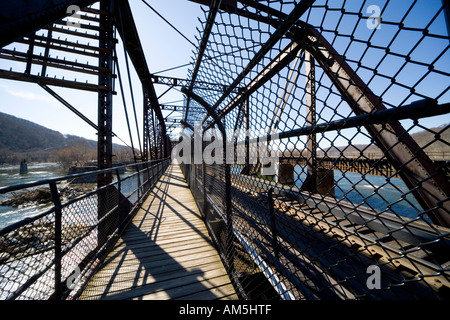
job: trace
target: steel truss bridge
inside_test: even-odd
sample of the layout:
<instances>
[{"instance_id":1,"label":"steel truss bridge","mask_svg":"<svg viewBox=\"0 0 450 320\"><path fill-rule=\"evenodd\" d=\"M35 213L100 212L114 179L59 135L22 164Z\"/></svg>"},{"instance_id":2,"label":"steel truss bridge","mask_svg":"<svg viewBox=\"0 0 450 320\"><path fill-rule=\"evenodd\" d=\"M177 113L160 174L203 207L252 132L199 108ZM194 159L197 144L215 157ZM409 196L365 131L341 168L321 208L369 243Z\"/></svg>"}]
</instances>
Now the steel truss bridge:
<instances>
[{"instance_id":1,"label":"steel truss bridge","mask_svg":"<svg viewBox=\"0 0 450 320\"><path fill-rule=\"evenodd\" d=\"M0 69L0 78L37 84L98 133L98 171L1 189L2 195L47 185L51 193L51 206L36 216L0 230L0 295L2 299L71 299L87 296L83 291L137 213L166 173L171 156L183 159L179 165L237 296L242 299L448 299L450 295L450 188L449 171L450 131L450 51L449 24L450 8L447 1L388 1L369 10L365 1L296 0L292 1L216 0L192 0L204 8L198 42L189 73L185 79L152 74L128 0L16 0L3 4L0 14L0 60L20 64L24 69ZM118 90L124 95L123 85L133 68L140 82L143 101L132 105L142 108L143 118L137 141L133 141L127 112L127 124L135 163L127 168L137 173L124 179L113 165L113 109ZM58 87L96 93L98 110L96 122L56 92ZM62 198L62 183L84 175L96 175L97 187L91 192L70 200ZM252 144L262 153L281 153L277 171L269 176L263 173L268 164L261 160L251 161ZM184 94L184 105L160 103L163 94L175 88ZM226 158L226 143L233 145L232 161L206 161L221 155ZM120 65L117 51L120 37L127 63ZM67 284L76 273L82 275L76 288ZM158 96L155 86L166 86L165 92Z\"/></svg>"}]
</instances>

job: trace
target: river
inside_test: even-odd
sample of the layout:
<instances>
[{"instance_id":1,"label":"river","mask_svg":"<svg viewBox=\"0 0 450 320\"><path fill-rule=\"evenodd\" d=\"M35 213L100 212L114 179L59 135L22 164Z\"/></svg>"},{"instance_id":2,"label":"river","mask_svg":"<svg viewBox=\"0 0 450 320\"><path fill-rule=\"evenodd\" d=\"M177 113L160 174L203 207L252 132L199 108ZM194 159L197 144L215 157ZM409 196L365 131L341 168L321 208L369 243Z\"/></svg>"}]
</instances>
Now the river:
<instances>
[{"instance_id":1,"label":"river","mask_svg":"<svg viewBox=\"0 0 450 320\"><path fill-rule=\"evenodd\" d=\"M62 168L58 163L38 163L34 164L32 163L28 165L28 173L21 175L19 172L19 165L4 165L0 166L0 187L2 187L29 182L53 178L66 175L67 171ZM5 206L0 206L0 229L8 225L16 222L28 217L35 215L40 208L33 205L34 206L28 206L20 206L16 208ZM10 194L4 195L0 193L0 202L11 195Z\"/></svg>"},{"instance_id":2,"label":"river","mask_svg":"<svg viewBox=\"0 0 450 320\"><path fill-rule=\"evenodd\" d=\"M387 183L386 178L372 175L367 175L363 178L361 174L355 173L343 173L339 171L334 171L335 187L335 199L348 201L358 205L368 206L380 211L386 211L405 217L412 218L416 218L421 209L420 206L411 194L403 195L409 191L401 179L393 178ZM0 166L0 187L45 179L53 178L66 175L66 171L59 165L55 163L28 164L28 174L19 175L19 165ZM10 224L31 216L37 213L40 208L35 206L20 206L17 208L0 206L0 229ZM300 187L306 176L305 169L301 166L296 166L295 171L296 187ZM0 195L0 201L7 197L4 195Z\"/></svg>"},{"instance_id":3,"label":"river","mask_svg":"<svg viewBox=\"0 0 450 320\"><path fill-rule=\"evenodd\" d=\"M380 211L386 211L403 217L412 218L416 218L422 209L411 193L407 193L409 189L400 178L392 178L388 181L385 177L370 175L362 175L357 173L347 172L343 172L336 170L334 171L335 189L335 199L347 201L357 205L365 206ZM296 187L300 187L306 177L306 169L301 166L296 166L294 170Z\"/></svg>"}]
</instances>

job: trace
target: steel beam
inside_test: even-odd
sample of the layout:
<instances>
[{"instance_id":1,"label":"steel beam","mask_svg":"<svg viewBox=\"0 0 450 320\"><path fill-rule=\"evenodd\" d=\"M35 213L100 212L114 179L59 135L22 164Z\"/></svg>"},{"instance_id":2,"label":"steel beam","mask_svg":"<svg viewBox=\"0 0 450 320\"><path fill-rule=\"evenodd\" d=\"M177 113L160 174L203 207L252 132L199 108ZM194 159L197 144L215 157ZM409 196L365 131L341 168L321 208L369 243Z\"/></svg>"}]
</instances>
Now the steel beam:
<instances>
[{"instance_id":1,"label":"steel beam","mask_svg":"<svg viewBox=\"0 0 450 320\"><path fill-rule=\"evenodd\" d=\"M158 84L165 85L173 87L177 86L180 87L192 86L193 89L206 90L221 92L223 92L226 90L227 86L223 84L214 83L201 81L197 81L193 82L192 80L178 78L174 77L155 75L151 75L152 81L154 84Z\"/></svg>"},{"instance_id":2,"label":"steel beam","mask_svg":"<svg viewBox=\"0 0 450 320\"><path fill-rule=\"evenodd\" d=\"M72 12L68 12L69 6L74 5L83 8L98 1L88 0L35 0L31 1L27 0L16 0L12 1L3 1L0 13L0 48L5 46L31 33L65 17L72 15Z\"/></svg>"},{"instance_id":3,"label":"steel beam","mask_svg":"<svg viewBox=\"0 0 450 320\"><path fill-rule=\"evenodd\" d=\"M450 227L450 183L445 175L439 172L431 159L402 126L399 122L386 118L386 123L380 124L364 125L374 141L397 170L405 183L433 222L443 226ZM302 39L307 39L306 46L338 90L356 115L369 114L375 111L387 110L380 98L374 94L356 73L316 29L305 26L308 36ZM302 40L294 35L298 42Z\"/></svg>"},{"instance_id":4,"label":"steel beam","mask_svg":"<svg viewBox=\"0 0 450 320\"><path fill-rule=\"evenodd\" d=\"M314 0L301 0L294 8L288 16L281 22L277 28L259 50L248 64L242 71L234 80L233 82L216 102L212 107L215 112L219 105L223 102L225 98L229 96L232 92L251 71L265 56L273 47L289 30L298 20L303 13L314 3ZM208 116L203 119L203 123L207 120Z\"/></svg>"},{"instance_id":5,"label":"steel beam","mask_svg":"<svg viewBox=\"0 0 450 320\"><path fill-rule=\"evenodd\" d=\"M204 54L215 19L216 16L219 9L219 5L223 2L220 0L213 0L210 8L205 28L200 45L191 79L190 80L190 84L188 90L190 93L193 90L201 63L203 59ZM184 121L188 121L187 120L190 104L190 97L188 94L185 106L186 106L185 111L184 117Z\"/></svg>"},{"instance_id":6,"label":"steel beam","mask_svg":"<svg viewBox=\"0 0 450 320\"><path fill-rule=\"evenodd\" d=\"M36 83L42 83L42 84L55 86L74 89L79 90L84 90L92 92L111 91L113 87L108 87L104 85L93 84L61 79L39 76L32 75L28 76L24 73L15 72L11 71L0 70L0 78L27 82Z\"/></svg>"},{"instance_id":7,"label":"steel beam","mask_svg":"<svg viewBox=\"0 0 450 320\"><path fill-rule=\"evenodd\" d=\"M112 90L99 91L98 96L98 170L108 169L112 167ZM100 86L111 88L113 87L113 79L112 75L113 61L114 38L113 23L111 15L101 14L100 19L99 48L110 49L99 53L99 67L109 71L99 71L98 82ZM112 175L110 171L109 173L101 174L98 180L98 186L101 187L112 182ZM113 8L113 0L100 0L100 6L101 10L111 12Z\"/></svg>"},{"instance_id":8,"label":"steel beam","mask_svg":"<svg viewBox=\"0 0 450 320\"><path fill-rule=\"evenodd\" d=\"M229 11L227 10L232 10L236 9L237 4L237 0L222 0L220 1L219 2L219 9ZM211 3L211 1L209 0L190 0L188 1L194 2L200 4L209 6Z\"/></svg>"},{"instance_id":9,"label":"steel beam","mask_svg":"<svg viewBox=\"0 0 450 320\"><path fill-rule=\"evenodd\" d=\"M434 223L450 227L450 183L448 179L443 173L438 171L431 160L402 126L398 121L387 118L384 124L368 124L364 126L375 142L382 150L395 168L424 210ZM292 40L301 44L303 48L310 52L339 91L343 98L357 115L369 114L373 112L387 110L380 98L373 94L367 86L328 42L313 26L297 21L295 25L285 34ZM252 7L269 15L269 17L263 17L238 10L232 11L258 21L267 23L279 28L288 17L286 14L252 0L240 0L239 2Z\"/></svg>"},{"instance_id":10,"label":"steel beam","mask_svg":"<svg viewBox=\"0 0 450 320\"><path fill-rule=\"evenodd\" d=\"M142 161L155 160L157 159L157 147L156 142L155 123L154 114L148 94L146 86L143 86L144 97L143 106L144 104L143 117L143 151L142 153L143 157Z\"/></svg>"},{"instance_id":11,"label":"steel beam","mask_svg":"<svg viewBox=\"0 0 450 320\"><path fill-rule=\"evenodd\" d=\"M306 82L305 91L306 89L306 102L307 108L306 125L314 127L316 124L316 99L315 76L315 64L314 57L306 50L304 58L305 62ZM317 192L317 158L316 133L312 133L308 135L306 147L306 158L307 176L301 188L301 190L309 191L315 193Z\"/></svg>"},{"instance_id":12,"label":"steel beam","mask_svg":"<svg viewBox=\"0 0 450 320\"><path fill-rule=\"evenodd\" d=\"M47 33L47 35L45 38L43 37L42 41L45 42L44 57L44 58L48 58L49 56L50 49L52 42L52 32L50 29ZM42 66L41 72L41 76L44 77L46 76L47 72L47 64L45 61ZM35 39L39 41L40 36L35 36Z\"/></svg>"},{"instance_id":13,"label":"steel beam","mask_svg":"<svg viewBox=\"0 0 450 320\"><path fill-rule=\"evenodd\" d=\"M165 143L166 132L166 128L161 110L152 79L145 57L144 51L141 44L138 33L128 1L124 1L114 0L115 4L114 16L119 33L124 41L125 47L132 62L138 76L144 88L144 96L146 97L144 103L144 113L152 111L146 107L150 106L154 113L158 121L159 130L154 128L154 132L160 131L164 139L161 140L161 145L159 146L162 151L163 157L167 157L169 155L169 151L168 147ZM144 115L144 121L147 121L147 125L144 132L144 141L151 139L151 130L150 125L156 125L156 122L149 124L150 114ZM143 150L143 154L148 154L151 150Z\"/></svg>"},{"instance_id":14,"label":"steel beam","mask_svg":"<svg viewBox=\"0 0 450 320\"><path fill-rule=\"evenodd\" d=\"M447 36L449 36L450 38L450 1L448 0L442 0L444 14L447 28Z\"/></svg>"},{"instance_id":15,"label":"steel beam","mask_svg":"<svg viewBox=\"0 0 450 320\"><path fill-rule=\"evenodd\" d=\"M280 72L284 68L296 58L300 50L300 46L295 42L291 42L246 86L240 89L238 94L234 98L224 109L219 112L221 117L225 116L235 108L235 107L240 105L248 97L255 92L274 76ZM215 123L214 120L207 126L211 126Z\"/></svg>"},{"instance_id":16,"label":"steel beam","mask_svg":"<svg viewBox=\"0 0 450 320\"><path fill-rule=\"evenodd\" d=\"M50 42L48 37L40 36L36 35L34 38L35 40L34 45L37 47L42 47L49 50L51 49L54 50L71 53L79 55L93 57L98 58L98 48L91 46L84 45L77 43L63 40L55 39L51 39L50 35ZM17 43L28 43L28 41L25 37L17 41ZM85 50L74 49L78 47L83 47L92 51L93 52L89 52ZM48 53L46 54L44 53L43 57L48 59ZM55 45L54 43L58 43L60 45ZM45 74L44 72L41 74Z\"/></svg>"},{"instance_id":17,"label":"steel beam","mask_svg":"<svg viewBox=\"0 0 450 320\"><path fill-rule=\"evenodd\" d=\"M82 113L70 104L64 99L46 85L41 83L37 83L51 95L65 106L88 124L98 132L99 130L98 126L89 119Z\"/></svg>"},{"instance_id":18,"label":"steel beam","mask_svg":"<svg viewBox=\"0 0 450 320\"><path fill-rule=\"evenodd\" d=\"M68 60L63 60L55 58L47 57L40 56L11 50L1 49L0 54L0 59L5 59L12 60L25 63L27 64L27 69L25 73L29 75L28 65L31 70L31 64L40 65L56 68L68 70L74 72L84 73L93 75L97 75L99 71L100 72L111 72L111 70L103 69L99 67L91 65Z\"/></svg>"}]
</instances>

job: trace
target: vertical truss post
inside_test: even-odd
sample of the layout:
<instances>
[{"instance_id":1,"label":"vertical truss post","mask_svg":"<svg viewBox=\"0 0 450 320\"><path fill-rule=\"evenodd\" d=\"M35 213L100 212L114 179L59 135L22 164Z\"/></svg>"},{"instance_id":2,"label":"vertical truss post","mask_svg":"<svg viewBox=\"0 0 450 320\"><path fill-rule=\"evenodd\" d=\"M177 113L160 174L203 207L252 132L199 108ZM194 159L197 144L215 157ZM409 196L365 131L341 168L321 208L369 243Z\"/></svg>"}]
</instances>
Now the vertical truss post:
<instances>
[{"instance_id":1,"label":"vertical truss post","mask_svg":"<svg viewBox=\"0 0 450 320\"><path fill-rule=\"evenodd\" d=\"M272 236L272 241L273 251L276 258L278 261L280 258L278 240L278 238L276 226L276 219L274 205L274 200L273 195L274 189L270 188L268 192L268 202L270 217L270 224Z\"/></svg>"},{"instance_id":2,"label":"vertical truss post","mask_svg":"<svg viewBox=\"0 0 450 320\"><path fill-rule=\"evenodd\" d=\"M51 182L49 185L53 202L55 207L55 243L54 247L55 261L55 272L54 270L55 277L54 281L55 285L54 300L61 300L62 294L62 231L62 213L61 200L59 192L55 182Z\"/></svg>"},{"instance_id":3,"label":"vertical truss post","mask_svg":"<svg viewBox=\"0 0 450 320\"><path fill-rule=\"evenodd\" d=\"M158 156L156 144L156 138L155 121L152 107L151 106L151 100L149 92L146 85L143 85L144 99L144 134L143 132L144 138L144 142L143 151L144 157L143 161L152 160L157 160Z\"/></svg>"},{"instance_id":4,"label":"vertical truss post","mask_svg":"<svg viewBox=\"0 0 450 320\"><path fill-rule=\"evenodd\" d=\"M25 73L29 76L31 72L31 68L33 55L34 49L35 37L35 33L34 33L29 36L29 48L27 54L27 61Z\"/></svg>"},{"instance_id":5,"label":"vertical truss post","mask_svg":"<svg viewBox=\"0 0 450 320\"><path fill-rule=\"evenodd\" d=\"M369 124L364 126L379 148L383 151L384 155L394 167L406 185L412 192L418 202L433 222L442 226L450 227L450 202L446 200L450 195L450 183L447 177L438 170L432 160L409 134L397 120L392 121L387 118L387 122L382 124ZM308 35L307 39L312 42L308 49L333 83L340 92L343 98L357 115L367 114L376 111L387 110L381 101L368 87L356 73L317 30L307 26ZM429 101L431 109L434 102Z\"/></svg>"},{"instance_id":6,"label":"vertical truss post","mask_svg":"<svg viewBox=\"0 0 450 320\"><path fill-rule=\"evenodd\" d=\"M98 170L108 169L112 167L112 89L100 90L98 94ZM107 49L99 52L99 68L104 71L99 72L99 85L108 88L112 88L113 80L112 74L114 38L113 37L113 23L110 15L100 14L99 48ZM99 187L106 185L112 181L112 173L105 173L100 176L98 181ZM101 0L100 3L101 10L111 12L113 0Z\"/></svg>"},{"instance_id":7,"label":"vertical truss post","mask_svg":"<svg viewBox=\"0 0 450 320\"><path fill-rule=\"evenodd\" d=\"M44 54L44 58L41 71L41 76L45 77L46 76L47 68L47 59L49 56L50 47L52 39L52 31L50 28L47 33L47 38L45 46Z\"/></svg>"},{"instance_id":8,"label":"vertical truss post","mask_svg":"<svg viewBox=\"0 0 450 320\"><path fill-rule=\"evenodd\" d=\"M249 175L250 173L250 145L249 141L250 137L249 138L250 132L250 99L249 95L246 95L245 100L245 166L243 174Z\"/></svg>"},{"instance_id":9,"label":"vertical truss post","mask_svg":"<svg viewBox=\"0 0 450 320\"><path fill-rule=\"evenodd\" d=\"M151 143L151 150L152 160L154 160L158 159L157 145L156 142L157 136L156 125L156 121L154 115L153 117L152 109L149 109L149 115L151 115L151 118L149 118L150 123L149 121L151 136L150 135L151 139L150 141Z\"/></svg>"},{"instance_id":10,"label":"vertical truss post","mask_svg":"<svg viewBox=\"0 0 450 320\"><path fill-rule=\"evenodd\" d=\"M146 92L144 87L143 86L144 95L143 93L144 98L143 105L143 146L142 161L147 161L153 158L150 153L150 149L151 143L150 145L151 137L150 139L151 134L150 127L150 119L151 121L153 115L151 109L149 105L148 96Z\"/></svg>"},{"instance_id":11,"label":"vertical truss post","mask_svg":"<svg viewBox=\"0 0 450 320\"><path fill-rule=\"evenodd\" d=\"M99 72L99 85L108 88L108 90L100 90L98 94L98 169L101 170L112 168L112 93L113 83L112 70L113 66L114 38L112 14L100 14L99 48L108 49L99 51L99 66L101 70L107 70ZM108 187L99 191L98 198L98 217L99 221L98 232L98 247L103 246L108 238L110 227L110 223L115 218L111 217L105 218L105 216L110 210L113 205L113 201L110 201L108 196L115 193ZM98 174L97 183L99 188L106 186L112 182L112 172ZM112 12L113 0L100 0L100 10L107 12Z\"/></svg>"},{"instance_id":12,"label":"vertical truss post","mask_svg":"<svg viewBox=\"0 0 450 320\"><path fill-rule=\"evenodd\" d=\"M148 84L144 83L143 85L144 99L144 140L143 155L147 154L150 159L153 160L164 158L170 156L168 149L169 149L166 135L165 125L162 121L164 120L160 111L158 101L156 96Z\"/></svg>"},{"instance_id":13,"label":"vertical truss post","mask_svg":"<svg viewBox=\"0 0 450 320\"><path fill-rule=\"evenodd\" d=\"M314 57L309 52L305 51L304 58L305 62L306 82L306 103L307 107L306 126L314 126L316 123L316 99L315 76L315 64ZM302 187L302 190L306 190L315 193L317 189L317 163L316 140L316 133L312 133L307 136L306 151L306 155L305 153L307 168L307 177Z\"/></svg>"}]
</instances>

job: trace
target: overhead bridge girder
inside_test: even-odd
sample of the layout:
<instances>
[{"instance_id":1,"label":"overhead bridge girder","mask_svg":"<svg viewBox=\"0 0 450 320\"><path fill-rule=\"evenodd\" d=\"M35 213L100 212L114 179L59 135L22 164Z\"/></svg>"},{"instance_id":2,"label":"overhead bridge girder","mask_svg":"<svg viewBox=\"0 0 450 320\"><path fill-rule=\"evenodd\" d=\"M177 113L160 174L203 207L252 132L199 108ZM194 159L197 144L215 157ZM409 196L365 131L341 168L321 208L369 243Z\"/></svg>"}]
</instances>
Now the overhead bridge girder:
<instances>
[{"instance_id":1,"label":"overhead bridge girder","mask_svg":"<svg viewBox=\"0 0 450 320\"><path fill-rule=\"evenodd\" d=\"M0 13L0 47L3 47L13 42L26 35L44 27L65 17L72 15L68 8L73 5L83 8L90 5L98 1L86 0L35 0L31 1L23 0L15 0L13 1L3 1Z\"/></svg>"},{"instance_id":2,"label":"overhead bridge girder","mask_svg":"<svg viewBox=\"0 0 450 320\"><path fill-rule=\"evenodd\" d=\"M128 1L113 0L101 1L100 10L87 7L99 1L75 0L36 0L32 1L18 0L4 4L0 13L0 48L15 42L30 46L28 52L2 49L0 53L0 58L15 61L26 64L25 72L14 70L0 70L0 78L36 83L42 86L48 85L97 92L104 97L111 94L115 94L112 83L115 76L112 72L112 61L115 42L112 34L104 35L104 19L116 27L124 43L124 46L141 82L144 93L143 107L144 111L144 147L142 160L158 157L168 157L169 150L165 143L167 139L158 137L166 137L166 127L153 83L154 79L150 74L138 33ZM98 83L85 81L52 77L47 76L47 67L98 77ZM52 49L89 58L100 58L100 66L49 56L48 51ZM77 8L89 15L80 15L82 23L79 28L87 28L95 34L81 32L63 27L67 24L63 19L72 15ZM76 41L57 39L51 33L63 33L70 37L98 40L101 45L95 46ZM46 52L42 56L33 54L34 47L38 47ZM31 72L31 65L38 65L41 69L39 74ZM99 124L104 122L102 118L106 110L102 107L103 112L99 112ZM110 63L105 64L102 57L109 57ZM113 136L112 132L98 135L101 136ZM37 34L37 30L44 30L44 35ZM99 26L88 25L93 22ZM101 5L108 2L107 7ZM92 17L92 13L100 17ZM111 45L104 46L107 41ZM106 81L105 76L112 79ZM104 169L104 164L99 166ZM103 150L102 146L98 147Z\"/></svg>"},{"instance_id":3,"label":"overhead bridge girder","mask_svg":"<svg viewBox=\"0 0 450 320\"><path fill-rule=\"evenodd\" d=\"M114 16L118 31L124 43L127 52L139 78L142 84L144 93L144 141L143 160L147 160L152 149L161 151L151 154L152 160L158 152L162 157L169 157L169 148L166 142L167 133L166 127L156 92L153 83L153 79L148 67L138 33L128 1L123 1L115 0ZM152 112L154 112L158 122L154 121ZM160 133L155 132L160 130Z\"/></svg>"},{"instance_id":4,"label":"overhead bridge girder","mask_svg":"<svg viewBox=\"0 0 450 320\"><path fill-rule=\"evenodd\" d=\"M356 115L369 114L373 112L387 109L382 102L358 76L347 63L344 57L338 54L323 36L312 26L300 21L299 16L303 9L302 4L309 8L310 1L301 1L290 15L251 0L240 0L243 5L252 7L256 10L267 13L270 17L266 17L240 9L236 6L228 7L221 7L222 10L270 25L277 29L263 46L268 50L283 37L290 39L291 43L256 76L244 90L233 98L231 102L220 111L222 116L239 107L246 95L260 87L281 69L295 59L296 54L292 54L292 49L306 51L314 58ZM435 165L399 122L387 119L384 124L372 124L364 126L375 143L382 151L399 173L402 179L433 222L446 227L450 227L450 202L446 200L450 195L450 182L444 174L438 171ZM249 63L238 77L232 83L238 85L241 81L264 55L266 51L261 50ZM231 93L229 89L216 102L212 109L217 108ZM213 120L207 127L211 126L218 121ZM203 121L204 124L210 115L206 115Z\"/></svg>"}]
</instances>

